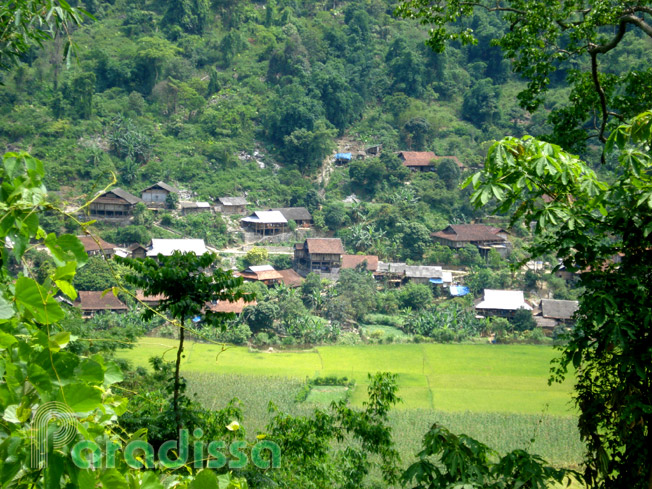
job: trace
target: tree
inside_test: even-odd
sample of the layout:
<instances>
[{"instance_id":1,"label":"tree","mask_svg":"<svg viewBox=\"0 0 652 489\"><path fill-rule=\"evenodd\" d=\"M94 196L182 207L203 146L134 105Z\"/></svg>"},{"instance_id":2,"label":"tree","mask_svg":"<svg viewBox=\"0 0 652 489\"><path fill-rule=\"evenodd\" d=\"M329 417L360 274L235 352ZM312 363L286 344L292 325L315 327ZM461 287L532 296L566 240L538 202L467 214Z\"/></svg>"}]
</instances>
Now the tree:
<instances>
[{"instance_id":1,"label":"tree","mask_svg":"<svg viewBox=\"0 0 652 489\"><path fill-rule=\"evenodd\" d=\"M462 107L462 117L480 128L484 124L494 124L499 117L499 107L498 103L499 95L499 89L493 83L491 79L487 78L475 83L471 89L464 95L464 99Z\"/></svg>"},{"instance_id":2,"label":"tree","mask_svg":"<svg viewBox=\"0 0 652 489\"><path fill-rule=\"evenodd\" d=\"M64 56L69 64L72 56L74 45L70 37L71 26L82 24L84 16L93 17L80 8L71 7L68 3L55 0L19 0L11 2L3 2L0 6L0 70L6 69L30 49L33 44L42 46L44 41L53 39L57 34L63 31L66 35L66 43L63 50Z\"/></svg>"},{"instance_id":3,"label":"tree","mask_svg":"<svg viewBox=\"0 0 652 489\"><path fill-rule=\"evenodd\" d=\"M184 338L187 320L199 317L202 324L211 327L224 327L224 319L233 318L234 314L220 313L210 310L210 304L219 301L236 301L240 299L250 300L251 296L238 289L243 283L242 277L234 278L231 271L227 271L217 268L212 269L217 258L215 254L207 253L197 256L193 252L185 253L175 251L171 256L158 255L156 259L150 258L140 260L117 258L118 262L132 269L134 273L126 274L125 280L143 290L144 295L163 295L156 309L146 308L143 313L144 320L152 318L156 312L169 315L175 326L179 328L179 341L174 372L173 403L177 432L183 425L179 409L180 381L180 367L184 344Z\"/></svg>"},{"instance_id":4,"label":"tree","mask_svg":"<svg viewBox=\"0 0 652 489\"><path fill-rule=\"evenodd\" d=\"M399 299L403 308L409 308L416 310L427 308L433 300L433 294L431 288L427 285L410 282L410 283L400 289L399 295Z\"/></svg>"},{"instance_id":5,"label":"tree","mask_svg":"<svg viewBox=\"0 0 652 489\"><path fill-rule=\"evenodd\" d=\"M439 177L444 183L448 190L452 190L456 188L459 182L460 174L460 170L458 166L455 161L449 158L445 158L439 162L436 168L436 172Z\"/></svg>"},{"instance_id":6,"label":"tree","mask_svg":"<svg viewBox=\"0 0 652 489\"><path fill-rule=\"evenodd\" d=\"M244 259L248 266L257 265L262 265L268 261L268 251L266 248L258 247L253 247L246 253Z\"/></svg>"},{"instance_id":7,"label":"tree","mask_svg":"<svg viewBox=\"0 0 652 489\"><path fill-rule=\"evenodd\" d=\"M522 139L508 138L493 144L489 150L483 171L464 182L474 186L472 200L477 207L496 199L498 212L512 212L512 221L534 222L536 241L527 249L533 258L555 252L569 270L582 270L580 284L585 290L579 301L576 325L554 369L552 380L564 379L570 365L575 367L575 400L579 408L579 432L587 447L585 478L591 487L611 487L648 488L652 477L652 341L648 328L652 318L649 300L652 282L652 125L652 112L645 112L613 130L604 149L618 158L618 173L611 182L601 180L587 164L557 146L528 137ZM620 263L614 263L613 256L622 255Z\"/></svg>"},{"instance_id":8,"label":"tree","mask_svg":"<svg viewBox=\"0 0 652 489\"><path fill-rule=\"evenodd\" d=\"M437 52L442 52L448 42L459 41L467 45L478 42L472 29L466 27L464 18L473 16L480 10L500 14L510 29L492 41L502 49L506 58L512 60L513 69L529 80L528 86L518 96L522 107L530 111L537 109L542 103L556 70L563 70L571 88L568 105L553 111L549 119L555 126L553 135L558 143L570 148L583 147L589 137L605 141L610 127L649 108L647 97L635 97L642 90L649 92L652 81L646 62L634 67L619 68L612 55L625 44L624 39L639 35L652 37L652 3L648 0L633 2L612 2L608 0L510 0L467 2L460 0L433 2L426 0L403 0L396 10L396 14L405 18L417 18L421 23L432 26L427 44ZM620 95L628 92L635 96Z\"/></svg>"},{"instance_id":9,"label":"tree","mask_svg":"<svg viewBox=\"0 0 652 489\"><path fill-rule=\"evenodd\" d=\"M524 331L528 331L534 329L537 325L535 321L531 311L523 308L517 310L510 322L511 322L515 330L520 332Z\"/></svg>"}]
</instances>

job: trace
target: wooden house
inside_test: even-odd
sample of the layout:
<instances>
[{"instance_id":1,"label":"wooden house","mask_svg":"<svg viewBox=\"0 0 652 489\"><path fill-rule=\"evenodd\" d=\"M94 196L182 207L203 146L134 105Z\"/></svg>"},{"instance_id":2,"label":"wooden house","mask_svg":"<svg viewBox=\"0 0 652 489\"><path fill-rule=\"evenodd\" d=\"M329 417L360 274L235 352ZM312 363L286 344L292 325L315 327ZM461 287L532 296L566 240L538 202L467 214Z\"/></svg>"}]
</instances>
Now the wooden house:
<instances>
[{"instance_id":1,"label":"wooden house","mask_svg":"<svg viewBox=\"0 0 652 489\"><path fill-rule=\"evenodd\" d=\"M282 282L283 276L270 265L261 265L259 266L251 266L238 274L246 281L259 281L269 286Z\"/></svg>"},{"instance_id":2,"label":"wooden house","mask_svg":"<svg viewBox=\"0 0 652 489\"><path fill-rule=\"evenodd\" d=\"M149 207L161 208L166 206L168 195L172 193L176 194L180 193L178 189L161 181L144 189L141 193L141 198L145 203Z\"/></svg>"},{"instance_id":3,"label":"wooden house","mask_svg":"<svg viewBox=\"0 0 652 489\"><path fill-rule=\"evenodd\" d=\"M215 209L226 215L242 215L246 214L246 208L247 202L244 197L219 197L218 200L218 204Z\"/></svg>"},{"instance_id":4,"label":"wooden house","mask_svg":"<svg viewBox=\"0 0 652 489\"><path fill-rule=\"evenodd\" d=\"M296 244L294 248L294 260L295 266L300 273L308 273L312 272L321 273L338 273L341 266L344 251L342 243L339 238L308 238L302 243Z\"/></svg>"},{"instance_id":5,"label":"wooden house","mask_svg":"<svg viewBox=\"0 0 652 489\"><path fill-rule=\"evenodd\" d=\"M106 258L110 258L114 256L116 252L116 245L109 243L98 237L84 235L78 237L84 247L84 249L88 256L103 256Z\"/></svg>"},{"instance_id":6,"label":"wooden house","mask_svg":"<svg viewBox=\"0 0 652 489\"><path fill-rule=\"evenodd\" d=\"M507 238L509 234L505 229L478 224L461 224L459 225L450 225L443 230L431 234L432 239L436 242L454 249L462 248L470 244L478 247L480 254L486 258L490 249L494 249L504 257L509 249L509 242Z\"/></svg>"},{"instance_id":7,"label":"wooden house","mask_svg":"<svg viewBox=\"0 0 652 489\"><path fill-rule=\"evenodd\" d=\"M435 171L435 168L438 161L445 159L451 160L457 165L460 170L464 170L464 166L456 156L438 156L433 152L402 151L397 154L403 165L413 171L419 171L423 172L428 171Z\"/></svg>"},{"instance_id":8,"label":"wooden house","mask_svg":"<svg viewBox=\"0 0 652 489\"><path fill-rule=\"evenodd\" d=\"M128 307L111 293L105 293L102 291L78 291L78 297L74 304L81 309L83 318L91 318L96 314L102 312L108 312L123 313L128 311Z\"/></svg>"},{"instance_id":9,"label":"wooden house","mask_svg":"<svg viewBox=\"0 0 652 489\"><path fill-rule=\"evenodd\" d=\"M138 243L134 243L128 247L129 257L132 258L139 258L143 259L147 257L147 251L148 251L147 247L142 245Z\"/></svg>"},{"instance_id":10,"label":"wooden house","mask_svg":"<svg viewBox=\"0 0 652 489\"><path fill-rule=\"evenodd\" d=\"M398 156L404 166L415 172L434 171L435 167L434 161L436 157L434 152L403 151L398 153Z\"/></svg>"},{"instance_id":11,"label":"wooden house","mask_svg":"<svg viewBox=\"0 0 652 489\"><path fill-rule=\"evenodd\" d=\"M114 188L105 192L92 201L89 206L89 213L94 216L110 218L120 218L131 217L133 214L133 208L137 203L144 202L140 198L129 193L119 188Z\"/></svg>"},{"instance_id":12,"label":"wooden house","mask_svg":"<svg viewBox=\"0 0 652 489\"><path fill-rule=\"evenodd\" d=\"M303 207L291 207L289 208L280 208L270 209L270 211L277 211L281 213L289 223L290 219L295 222L299 228L310 228L313 223L313 219L310 213L307 208Z\"/></svg>"},{"instance_id":13,"label":"wooden house","mask_svg":"<svg viewBox=\"0 0 652 489\"><path fill-rule=\"evenodd\" d=\"M207 202L193 202L185 201L179 203L179 207L182 215L187 215L196 213L207 212L212 212L212 206Z\"/></svg>"},{"instance_id":14,"label":"wooden house","mask_svg":"<svg viewBox=\"0 0 652 489\"><path fill-rule=\"evenodd\" d=\"M280 211L257 211L247 217L241 219L241 221L246 230L265 236L271 236L287 232L289 231L287 220Z\"/></svg>"}]
</instances>

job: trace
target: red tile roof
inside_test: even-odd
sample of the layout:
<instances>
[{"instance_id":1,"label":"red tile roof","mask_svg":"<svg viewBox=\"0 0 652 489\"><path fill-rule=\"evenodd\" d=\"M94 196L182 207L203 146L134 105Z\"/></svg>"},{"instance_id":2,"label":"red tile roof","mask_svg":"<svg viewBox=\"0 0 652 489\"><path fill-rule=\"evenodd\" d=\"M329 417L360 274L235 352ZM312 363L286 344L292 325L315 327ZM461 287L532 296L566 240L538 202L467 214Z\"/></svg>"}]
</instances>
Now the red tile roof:
<instances>
[{"instance_id":1,"label":"red tile roof","mask_svg":"<svg viewBox=\"0 0 652 489\"><path fill-rule=\"evenodd\" d=\"M279 270L278 272L282 277L282 282L286 285L290 287L298 287L303 283L305 279L295 271L292 269L288 269L284 270Z\"/></svg>"},{"instance_id":2,"label":"red tile roof","mask_svg":"<svg viewBox=\"0 0 652 489\"><path fill-rule=\"evenodd\" d=\"M227 301L218 301L217 304L208 304L209 309L214 312L233 313L238 314L242 313L244 308L248 306L254 306L257 304L255 300L251 302L247 302L246 303L244 299L240 299L235 302Z\"/></svg>"},{"instance_id":3,"label":"red tile roof","mask_svg":"<svg viewBox=\"0 0 652 489\"><path fill-rule=\"evenodd\" d=\"M360 264L366 261L367 265L366 266L368 271L376 271L378 268L378 257L374 255L342 255L342 269L351 268L356 268Z\"/></svg>"},{"instance_id":4,"label":"red tile roof","mask_svg":"<svg viewBox=\"0 0 652 489\"><path fill-rule=\"evenodd\" d=\"M460 225L449 225L446 229L431 234L431 236L446 239L452 241L493 241L500 237L496 235L500 232L507 232L503 229L479 224L464 224Z\"/></svg>"},{"instance_id":5,"label":"red tile roof","mask_svg":"<svg viewBox=\"0 0 652 489\"><path fill-rule=\"evenodd\" d=\"M432 160L436 158L435 152L423 152L403 151L398 154L403 160L403 166L433 166Z\"/></svg>"},{"instance_id":6,"label":"red tile roof","mask_svg":"<svg viewBox=\"0 0 652 489\"><path fill-rule=\"evenodd\" d=\"M100 249L107 250L111 250L116 248L116 244L109 243L98 237L83 235L78 237L84 247L86 252L99 251Z\"/></svg>"},{"instance_id":7,"label":"red tile roof","mask_svg":"<svg viewBox=\"0 0 652 489\"><path fill-rule=\"evenodd\" d=\"M103 291L78 291L78 297L77 304L83 311L90 310L128 310L128 307L110 292L109 292L102 296Z\"/></svg>"},{"instance_id":8,"label":"red tile roof","mask_svg":"<svg viewBox=\"0 0 652 489\"><path fill-rule=\"evenodd\" d=\"M341 239L337 238L309 238L305 240L309 254L315 253L320 254L344 254L344 251Z\"/></svg>"}]
</instances>

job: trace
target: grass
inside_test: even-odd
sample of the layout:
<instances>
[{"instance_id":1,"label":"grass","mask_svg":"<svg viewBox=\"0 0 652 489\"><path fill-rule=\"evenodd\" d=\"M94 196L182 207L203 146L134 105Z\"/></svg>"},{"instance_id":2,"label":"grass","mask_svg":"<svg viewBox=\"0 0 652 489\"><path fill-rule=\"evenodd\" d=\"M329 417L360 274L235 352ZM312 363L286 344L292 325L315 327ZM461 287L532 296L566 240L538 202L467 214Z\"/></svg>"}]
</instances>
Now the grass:
<instances>
[{"instance_id":1,"label":"grass","mask_svg":"<svg viewBox=\"0 0 652 489\"><path fill-rule=\"evenodd\" d=\"M434 422L440 423L457 433L467 433L503 453L516 448L527 449L558 465L576 465L581 462L583 451L576 428L576 418L569 406L571 383L547 386L549 363L556 353L550 347L527 345L457 345L413 344L328 346L300 352L249 352L247 348L230 348L222 353L219 346L188 342L182 367L189 386L189 393L208 408L219 409L235 396L243 403L245 427L250 436L263 431L272 415L269 411L270 400L281 411L296 415L308 415L316 408L323 408L343 392L328 391L311 393L306 402L298 404L295 400L306 379L318 376L346 376L358 382L351 395L353 405L360 405L366 398L367 372L390 371L398 374L399 396L404 400L389 415L397 448L405 465L411 463L420 449L423 436ZM144 367L151 355L164 355L169 361L174 358L176 341L167 339L145 338L134 349L121 351L120 356Z\"/></svg>"},{"instance_id":2,"label":"grass","mask_svg":"<svg viewBox=\"0 0 652 489\"><path fill-rule=\"evenodd\" d=\"M313 386L305 401L307 403L322 406L329 406L333 402L337 402L343 399L345 399L348 387L342 386Z\"/></svg>"},{"instance_id":3,"label":"grass","mask_svg":"<svg viewBox=\"0 0 652 489\"><path fill-rule=\"evenodd\" d=\"M188 342L182 367L185 375L197 373L218 374L241 374L255 376L275 376L302 380L307 377L324 376L345 376L356 381L358 386L351 395L352 404L359 405L365 400L368 372L388 371L398 375L399 393L403 400L398 409L429 409L447 411L496 412L529 414L574 415L570 402L571 383L547 385L549 362L556 354L550 347L529 345L484 345L396 344L385 345L327 346L299 352L250 352L245 347L234 347L222 352L220 346ZM173 360L176 342L170 339L144 338L134 349L121 351L120 356L130 360L136 365L148 366L148 358L153 355L164 355L169 360Z\"/></svg>"},{"instance_id":4,"label":"grass","mask_svg":"<svg viewBox=\"0 0 652 489\"><path fill-rule=\"evenodd\" d=\"M560 416L459 411L448 412L425 409L405 409L390 411L390 424L396 445L406 466L414 460L415 454L419 452L423 436L434 422L445 426L457 433L465 433L476 438L502 453L518 448L524 448L541 455L550 462L559 465L576 465L580 463L583 451L576 428L576 418L572 416ZM307 416L316 408L324 409L332 396L343 392L321 392L305 402L297 403L295 399L303 384L301 380L288 378L231 374L217 374L192 372L187 375L190 394L207 407L213 409L223 408L234 396L241 401L244 412L244 426L250 436L265 431L265 427L273 415L269 410L270 400L280 411L296 415ZM361 386L356 386L355 391L359 391ZM318 386L332 389L332 386Z\"/></svg>"}]
</instances>

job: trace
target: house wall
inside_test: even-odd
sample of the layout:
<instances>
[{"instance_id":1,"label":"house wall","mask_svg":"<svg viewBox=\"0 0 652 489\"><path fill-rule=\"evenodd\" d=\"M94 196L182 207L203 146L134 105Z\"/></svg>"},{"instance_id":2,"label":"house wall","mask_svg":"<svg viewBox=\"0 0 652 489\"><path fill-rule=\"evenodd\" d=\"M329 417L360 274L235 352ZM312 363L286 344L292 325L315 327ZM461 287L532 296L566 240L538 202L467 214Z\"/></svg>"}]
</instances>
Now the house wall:
<instances>
[{"instance_id":1,"label":"house wall","mask_svg":"<svg viewBox=\"0 0 652 489\"><path fill-rule=\"evenodd\" d=\"M130 205L125 203L124 204L118 203L104 203L92 202L89 207L89 212L94 215L111 217L114 216L129 216L132 214Z\"/></svg>"},{"instance_id":2,"label":"house wall","mask_svg":"<svg viewBox=\"0 0 652 489\"><path fill-rule=\"evenodd\" d=\"M154 189L148 190L143 192L141 196L142 200L146 203L165 203L167 198L168 192L162 189Z\"/></svg>"},{"instance_id":3,"label":"house wall","mask_svg":"<svg viewBox=\"0 0 652 489\"><path fill-rule=\"evenodd\" d=\"M220 211L222 214L231 215L242 215L246 213L246 206L244 205L222 205L218 207L220 207Z\"/></svg>"}]
</instances>

